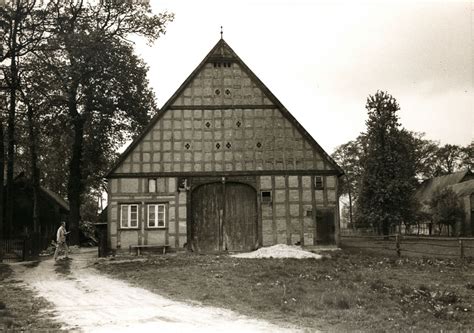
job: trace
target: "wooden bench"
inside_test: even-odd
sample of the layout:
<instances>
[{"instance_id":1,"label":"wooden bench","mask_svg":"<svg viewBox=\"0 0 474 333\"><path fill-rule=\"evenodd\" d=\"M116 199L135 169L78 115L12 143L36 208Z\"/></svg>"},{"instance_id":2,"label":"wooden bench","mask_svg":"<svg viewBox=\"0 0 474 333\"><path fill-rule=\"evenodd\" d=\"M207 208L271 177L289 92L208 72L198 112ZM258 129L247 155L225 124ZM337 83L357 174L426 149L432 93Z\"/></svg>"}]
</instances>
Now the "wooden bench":
<instances>
[{"instance_id":1,"label":"wooden bench","mask_svg":"<svg viewBox=\"0 0 474 333\"><path fill-rule=\"evenodd\" d=\"M170 247L169 245L130 245L129 248L129 252L131 255L132 251L132 250L136 250L136 254L137 256L141 254L140 251L142 249L157 249L161 250L164 255Z\"/></svg>"}]
</instances>

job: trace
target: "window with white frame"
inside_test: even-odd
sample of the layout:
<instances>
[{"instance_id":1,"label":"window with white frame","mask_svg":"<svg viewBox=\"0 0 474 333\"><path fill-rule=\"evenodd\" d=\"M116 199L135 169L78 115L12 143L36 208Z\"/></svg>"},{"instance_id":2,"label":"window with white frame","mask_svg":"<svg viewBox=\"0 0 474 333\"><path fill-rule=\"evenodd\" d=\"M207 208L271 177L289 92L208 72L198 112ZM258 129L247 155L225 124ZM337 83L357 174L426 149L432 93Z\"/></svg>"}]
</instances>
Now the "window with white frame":
<instances>
[{"instance_id":1,"label":"window with white frame","mask_svg":"<svg viewBox=\"0 0 474 333\"><path fill-rule=\"evenodd\" d=\"M121 228L138 228L138 204L122 204L121 207Z\"/></svg>"},{"instance_id":2,"label":"window with white frame","mask_svg":"<svg viewBox=\"0 0 474 333\"><path fill-rule=\"evenodd\" d=\"M164 204L148 204L148 208L147 210L148 214L147 223L148 228L164 228L166 225L166 205Z\"/></svg>"}]
</instances>

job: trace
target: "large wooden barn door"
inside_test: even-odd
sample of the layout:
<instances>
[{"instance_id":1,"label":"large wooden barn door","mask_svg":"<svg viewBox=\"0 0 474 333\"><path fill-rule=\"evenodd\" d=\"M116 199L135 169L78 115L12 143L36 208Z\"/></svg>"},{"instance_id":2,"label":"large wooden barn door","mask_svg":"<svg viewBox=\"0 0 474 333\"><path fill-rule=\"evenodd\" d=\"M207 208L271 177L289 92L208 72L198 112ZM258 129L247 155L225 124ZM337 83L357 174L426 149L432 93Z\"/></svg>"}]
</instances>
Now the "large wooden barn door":
<instances>
[{"instance_id":1,"label":"large wooden barn door","mask_svg":"<svg viewBox=\"0 0 474 333\"><path fill-rule=\"evenodd\" d=\"M247 185L239 183L213 183L200 186L192 192L192 225L191 229L194 248L199 252L213 252L222 250L237 251L249 251L254 249L257 242L257 214L256 193L254 189Z\"/></svg>"},{"instance_id":2,"label":"large wooden barn door","mask_svg":"<svg viewBox=\"0 0 474 333\"><path fill-rule=\"evenodd\" d=\"M330 209L324 209L316 211L316 219L317 223L316 226L317 244L335 244L335 217L334 210Z\"/></svg>"},{"instance_id":3,"label":"large wooden barn door","mask_svg":"<svg viewBox=\"0 0 474 333\"><path fill-rule=\"evenodd\" d=\"M223 203L221 199L223 196L223 185L218 183L202 185L192 192L192 236L195 249L199 252L210 252L219 251L220 227L222 219L223 207Z\"/></svg>"},{"instance_id":4,"label":"large wooden barn door","mask_svg":"<svg viewBox=\"0 0 474 333\"><path fill-rule=\"evenodd\" d=\"M254 189L247 185L238 183L226 183L225 204L224 237L224 247L230 251L250 251L254 249L257 242L257 236L256 193Z\"/></svg>"}]
</instances>

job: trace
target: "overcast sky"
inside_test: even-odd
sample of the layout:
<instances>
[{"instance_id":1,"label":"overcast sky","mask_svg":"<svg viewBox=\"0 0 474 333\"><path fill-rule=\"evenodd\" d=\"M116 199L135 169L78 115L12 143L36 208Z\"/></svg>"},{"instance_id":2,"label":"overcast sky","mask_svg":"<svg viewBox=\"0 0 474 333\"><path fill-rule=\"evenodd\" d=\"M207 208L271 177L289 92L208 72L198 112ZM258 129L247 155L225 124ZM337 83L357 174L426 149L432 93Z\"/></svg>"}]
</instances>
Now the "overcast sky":
<instances>
[{"instance_id":1,"label":"overcast sky","mask_svg":"<svg viewBox=\"0 0 474 333\"><path fill-rule=\"evenodd\" d=\"M137 48L150 67L149 77L161 107L202 60L220 38L220 25L224 30L224 39L326 151L331 154L335 147L353 139L364 130L367 117L365 106L367 95L376 93L377 89L386 90L396 98L401 107L400 116L402 125L409 130L426 133L426 138L446 143L467 145L474 137L473 84L473 21L471 3L457 1L431 2L343 1L263 0L216 1L204 0L150 0L155 12L166 10L175 13L175 20L168 25L167 33L150 48L138 41Z\"/></svg>"}]
</instances>

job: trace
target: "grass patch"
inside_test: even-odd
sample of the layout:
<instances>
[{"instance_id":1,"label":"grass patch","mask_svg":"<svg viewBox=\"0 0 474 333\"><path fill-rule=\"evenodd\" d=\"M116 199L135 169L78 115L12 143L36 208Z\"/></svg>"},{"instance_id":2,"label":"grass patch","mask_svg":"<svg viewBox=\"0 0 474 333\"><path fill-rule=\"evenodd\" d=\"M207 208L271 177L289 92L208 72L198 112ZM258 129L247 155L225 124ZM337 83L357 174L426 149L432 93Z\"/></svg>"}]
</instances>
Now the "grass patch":
<instances>
[{"instance_id":1,"label":"grass patch","mask_svg":"<svg viewBox=\"0 0 474 333\"><path fill-rule=\"evenodd\" d=\"M198 255L185 253L174 255L144 257L147 261L110 264L106 261L97 262L96 267L103 272L174 299L197 301L210 305L227 308L254 317L258 317L283 325L290 323L311 331L318 329L334 331L438 331L443 330L466 331L474 326L473 304L474 294L468 281L472 281L474 266L472 261L409 258L403 259L355 253L340 252L332 255L331 259L321 261L310 259L247 259L233 258L223 255Z\"/></svg>"},{"instance_id":2,"label":"grass patch","mask_svg":"<svg viewBox=\"0 0 474 333\"><path fill-rule=\"evenodd\" d=\"M13 273L9 266L0 263L0 331L58 331L61 325L52 319L52 314L45 311L51 309L51 305L45 300L37 297L29 290L25 286L22 281L10 279Z\"/></svg>"}]
</instances>

